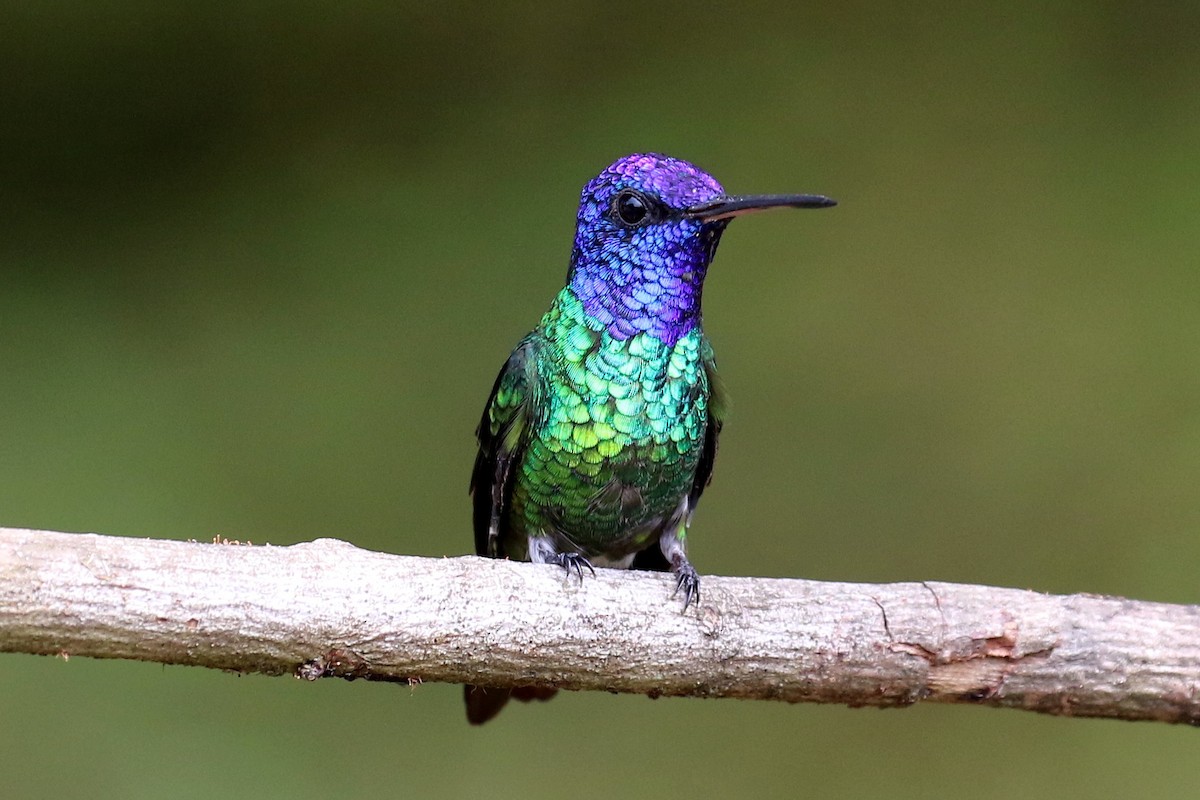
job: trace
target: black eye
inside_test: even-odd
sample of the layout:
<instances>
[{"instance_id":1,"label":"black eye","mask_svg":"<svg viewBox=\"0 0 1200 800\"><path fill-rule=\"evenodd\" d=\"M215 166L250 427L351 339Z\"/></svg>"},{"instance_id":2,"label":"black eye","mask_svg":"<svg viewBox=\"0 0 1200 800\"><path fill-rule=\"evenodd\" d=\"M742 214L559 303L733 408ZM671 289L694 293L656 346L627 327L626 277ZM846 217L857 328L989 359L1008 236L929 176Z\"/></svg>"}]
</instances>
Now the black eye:
<instances>
[{"instance_id":1,"label":"black eye","mask_svg":"<svg viewBox=\"0 0 1200 800\"><path fill-rule=\"evenodd\" d=\"M650 201L646 196L634 190L626 189L617 194L614 203L614 209L617 219L623 224L629 227L636 227L650 222L652 217Z\"/></svg>"}]
</instances>

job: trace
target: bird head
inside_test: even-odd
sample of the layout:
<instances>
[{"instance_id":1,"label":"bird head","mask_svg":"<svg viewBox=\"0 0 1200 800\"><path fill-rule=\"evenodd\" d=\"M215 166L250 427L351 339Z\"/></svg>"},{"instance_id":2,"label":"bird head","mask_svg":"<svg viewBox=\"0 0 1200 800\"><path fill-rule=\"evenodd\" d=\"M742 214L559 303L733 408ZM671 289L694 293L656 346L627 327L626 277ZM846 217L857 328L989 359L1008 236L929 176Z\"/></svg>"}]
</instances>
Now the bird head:
<instances>
[{"instance_id":1,"label":"bird head","mask_svg":"<svg viewBox=\"0 0 1200 800\"><path fill-rule=\"evenodd\" d=\"M703 282L724 228L735 216L780 207L813 208L833 206L833 200L817 195L730 196L712 176L687 161L657 154L633 154L617 160L584 186L579 207L574 247L568 282L589 313L619 339L647 330L668 341L675 338L698 321Z\"/></svg>"}]
</instances>

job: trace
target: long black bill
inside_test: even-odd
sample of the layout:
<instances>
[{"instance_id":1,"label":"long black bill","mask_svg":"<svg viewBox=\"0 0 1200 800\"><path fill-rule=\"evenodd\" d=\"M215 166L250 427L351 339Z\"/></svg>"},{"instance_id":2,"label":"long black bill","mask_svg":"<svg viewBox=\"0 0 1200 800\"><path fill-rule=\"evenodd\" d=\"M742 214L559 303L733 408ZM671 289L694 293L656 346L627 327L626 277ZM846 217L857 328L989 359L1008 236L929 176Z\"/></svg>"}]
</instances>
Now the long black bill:
<instances>
[{"instance_id":1,"label":"long black bill","mask_svg":"<svg viewBox=\"0 0 1200 800\"><path fill-rule=\"evenodd\" d=\"M708 222L729 219L742 215L781 207L804 208L824 208L836 205L836 200L820 195L794 194L796 195L771 195L725 196L694 205L685 209L683 213L684 217Z\"/></svg>"}]
</instances>

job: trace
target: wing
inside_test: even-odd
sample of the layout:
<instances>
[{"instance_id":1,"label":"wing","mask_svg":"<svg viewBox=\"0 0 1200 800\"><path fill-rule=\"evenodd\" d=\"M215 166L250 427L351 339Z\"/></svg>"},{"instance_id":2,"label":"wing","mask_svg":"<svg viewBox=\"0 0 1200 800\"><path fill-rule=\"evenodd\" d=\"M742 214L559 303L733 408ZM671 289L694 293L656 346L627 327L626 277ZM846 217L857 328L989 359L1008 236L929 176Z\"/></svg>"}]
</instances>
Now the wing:
<instances>
[{"instance_id":1,"label":"wing","mask_svg":"<svg viewBox=\"0 0 1200 800\"><path fill-rule=\"evenodd\" d=\"M713 351L708 339L704 337L701 344L701 357L709 388L705 437L689 496L689 508L694 510L702 493L710 482L718 447L718 440L728 409L728 399L724 385L717 372ZM633 569L656 571L671 571L671 567L657 542L637 553L631 565Z\"/></svg>"},{"instance_id":2,"label":"wing","mask_svg":"<svg viewBox=\"0 0 1200 800\"><path fill-rule=\"evenodd\" d=\"M701 356L709 386L709 396L707 410L708 417L703 447L689 496L691 509L695 509L704 490L711 481L712 472L718 448L718 439L729 407L728 398L724 384L717 371L713 350L706 336L701 341Z\"/></svg>"},{"instance_id":3,"label":"wing","mask_svg":"<svg viewBox=\"0 0 1200 800\"><path fill-rule=\"evenodd\" d=\"M515 466L519 465L539 404L539 383L537 377L537 355L538 341L532 333L524 339L512 353L497 377L476 432L479 447L470 482L470 492L473 498L474 535L477 555L505 558L504 537L508 527L507 506L510 500ZM523 701L549 699L556 693L553 689L534 687L507 689L472 686L468 684L463 686L468 720L473 725L482 724L499 713L511 696Z\"/></svg>"},{"instance_id":4,"label":"wing","mask_svg":"<svg viewBox=\"0 0 1200 800\"><path fill-rule=\"evenodd\" d=\"M538 398L536 342L531 335L521 342L506 362L495 382L476 433L479 447L470 482L470 492L473 498L474 538L477 555L504 558L503 537L507 523L505 511L509 501L514 466L519 463Z\"/></svg>"}]
</instances>

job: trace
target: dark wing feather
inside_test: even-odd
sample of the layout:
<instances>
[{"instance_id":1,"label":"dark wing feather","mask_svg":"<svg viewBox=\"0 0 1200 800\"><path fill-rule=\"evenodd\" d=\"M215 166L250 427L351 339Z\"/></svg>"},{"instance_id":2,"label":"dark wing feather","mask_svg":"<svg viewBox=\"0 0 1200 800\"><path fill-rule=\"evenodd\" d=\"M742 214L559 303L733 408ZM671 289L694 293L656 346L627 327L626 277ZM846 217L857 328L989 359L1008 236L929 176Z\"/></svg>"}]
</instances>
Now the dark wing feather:
<instances>
[{"instance_id":1,"label":"dark wing feather","mask_svg":"<svg viewBox=\"0 0 1200 800\"><path fill-rule=\"evenodd\" d=\"M508 526L507 508L511 495L514 469L520 462L539 400L537 373L537 343L532 334L520 343L500 371L486 405L476 433L479 447L470 482L473 507L475 548L478 555L505 558L504 541ZM507 689L465 685L464 692L468 721L474 725L482 724L498 714L511 697L526 701L535 699L548 700L556 690L544 688Z\"/></svg>"},{"instance_id":2,"label":"dark wing feather","mask_svg":"<svg viewBox=\"0 0 1200 800\"><path fill-rule=\"evenodd\" d=\"M717 372L715 360L711 346L706 337L702 340L701 352L703 364L709 385L708 416L703 447L689 496L691 509L695 509L704 490L711 481L713 468L718 449L718 441L728 410L728 398L724 384Z\"/></svg>"},{"instance_id":3,"label":"dark wing feather","mask_svg":"<svg viewBox=\"0 0 1200 800\"><path fill-rule=\"evenodd\" d=\"M505 558L503 540L507 523L505 511L510 496L513 468L521 459L532 409L537 404L536 341L528 336L513 352L498 375L476 431L479 447L470 482L470 492L472 496L475 548L478 555Z\"/></svg>"}]
</instances>

